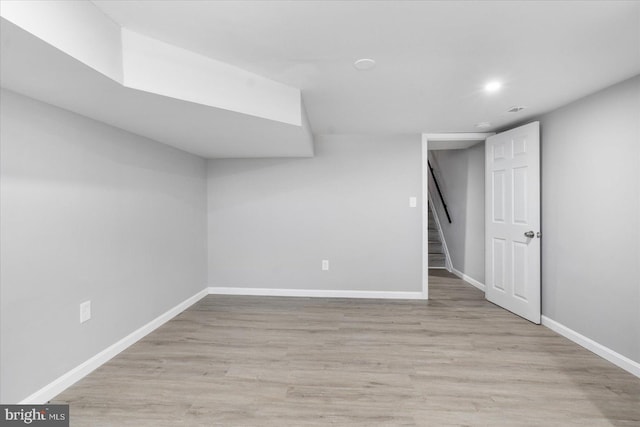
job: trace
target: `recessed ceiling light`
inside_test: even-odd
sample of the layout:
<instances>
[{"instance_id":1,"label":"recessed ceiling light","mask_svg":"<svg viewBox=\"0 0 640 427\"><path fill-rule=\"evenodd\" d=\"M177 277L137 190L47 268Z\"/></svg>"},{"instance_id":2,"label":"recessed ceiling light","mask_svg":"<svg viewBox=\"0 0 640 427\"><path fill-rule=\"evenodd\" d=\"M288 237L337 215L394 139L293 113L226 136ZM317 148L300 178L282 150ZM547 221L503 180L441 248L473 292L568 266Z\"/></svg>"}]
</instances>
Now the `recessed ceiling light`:
<instances>
[{"instance_id":1,"label":"recessed ceiling light","mask_svg":"<svg viewBox=\"0 0 640 427\"><path fill-rule=\"evenodd\" d=\"M491 123L489 122L480 122L475 125L476 128L480 128L483 129L491 127Z\"/></svg>"},{"instance_id":2,"label":"recessed ceiling light","mask_svg":"<svg viewBox=\"0 0 640 427\"><path fill-rule=\"evenodd\" d=\"M496 92L501 89L502 85L502 83L498 81L492 81L485 84L484 89L487 93L492 93Z\"/></svg>"},{"instance_id":3,"label":"recessed ceiling light","mask_svg":"<svg viewBox=\"0 0 640 427\"><path fill-rule=\"evenodd\" d=\"M359 59L354 62L354 67L359 70L369 70L374 68L376 64L375 60L368 58L361 58L363 59Z\"/></svg>"}]
</instances>

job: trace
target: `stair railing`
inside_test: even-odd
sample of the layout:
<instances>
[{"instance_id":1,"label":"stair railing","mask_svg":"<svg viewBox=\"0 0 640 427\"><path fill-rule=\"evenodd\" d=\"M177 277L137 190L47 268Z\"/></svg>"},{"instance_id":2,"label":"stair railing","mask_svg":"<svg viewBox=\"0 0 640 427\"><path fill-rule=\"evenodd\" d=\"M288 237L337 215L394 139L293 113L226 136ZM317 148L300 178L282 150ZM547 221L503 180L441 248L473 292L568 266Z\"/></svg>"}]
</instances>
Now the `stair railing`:
<instances>
[{"instance_id":1,"label":"stair railing","mask_svg":"<svg viewBox=\"0 0 640 427\"><path fill-rule=\"evenodd\" d=\"M441 202L443 206L445 214L446 214L448 222L452 224L452 221L446 204L441 190L436 177L432 166L429 160L428 162L428 166L432 177Z\"/></svg>"}]
</instances>

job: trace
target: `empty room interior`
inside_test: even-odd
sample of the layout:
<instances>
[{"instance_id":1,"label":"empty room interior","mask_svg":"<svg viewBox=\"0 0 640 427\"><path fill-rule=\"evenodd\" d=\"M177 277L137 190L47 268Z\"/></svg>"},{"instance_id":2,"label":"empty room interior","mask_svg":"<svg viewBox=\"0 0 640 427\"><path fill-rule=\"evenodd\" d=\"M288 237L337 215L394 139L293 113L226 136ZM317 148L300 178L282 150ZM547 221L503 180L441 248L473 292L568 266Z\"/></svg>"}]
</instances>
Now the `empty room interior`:
<instances>
[{"instance_id":1,"label":"empty room interior","mask_svg":"<svg viewBox=\"0 0 640 427\"><path fill-rule=\"evenodd\" d=\"M0 383L1 425L23 425L44 415L71 426L456 426L640 426L640 1L354 1L0 0Z\"/></svg>"}]
</instances>

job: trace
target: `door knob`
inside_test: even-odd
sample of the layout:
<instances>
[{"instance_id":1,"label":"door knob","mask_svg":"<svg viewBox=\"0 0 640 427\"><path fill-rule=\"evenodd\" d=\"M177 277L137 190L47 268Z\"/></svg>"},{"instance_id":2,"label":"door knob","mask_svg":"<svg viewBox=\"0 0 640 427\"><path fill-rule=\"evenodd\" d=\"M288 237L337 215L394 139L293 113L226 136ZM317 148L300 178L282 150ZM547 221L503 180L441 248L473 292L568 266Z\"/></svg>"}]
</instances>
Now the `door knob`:
<instances>
[{"instance_id":1,"label":"door knob","mask_svg":"<svg viewBox=\"0 0 640 427\"><path fill-rule=\"evenodd\" d=\"M534 231L528 231L524 233L524 236L528 238L532 238L536 236L535 235Z\"/></svg>"}]
</instances>

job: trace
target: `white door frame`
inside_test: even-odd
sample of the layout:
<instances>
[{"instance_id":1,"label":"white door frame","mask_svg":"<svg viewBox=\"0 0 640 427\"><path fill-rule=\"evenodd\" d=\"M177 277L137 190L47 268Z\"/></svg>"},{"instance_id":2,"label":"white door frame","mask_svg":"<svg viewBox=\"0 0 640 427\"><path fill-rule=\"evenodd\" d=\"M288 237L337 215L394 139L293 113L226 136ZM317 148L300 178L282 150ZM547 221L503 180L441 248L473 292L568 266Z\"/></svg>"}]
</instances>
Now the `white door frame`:
<instances>
[{"instance_id":1,"label":"white door frame","mask_svg":"<svg viewBox=\"0 0 640 427\"><path fill-rule=\"evenodd\" d=\"M428 165L428 147L429 141L434 142L452 142L456 141L481 142L485 141L487 137L496 134L492 132L490 133L422 133L422 228L423 232L422 247L422 299L428 299L428 210L428 176L429 172Z\"/></svg>"}]
</instances>

